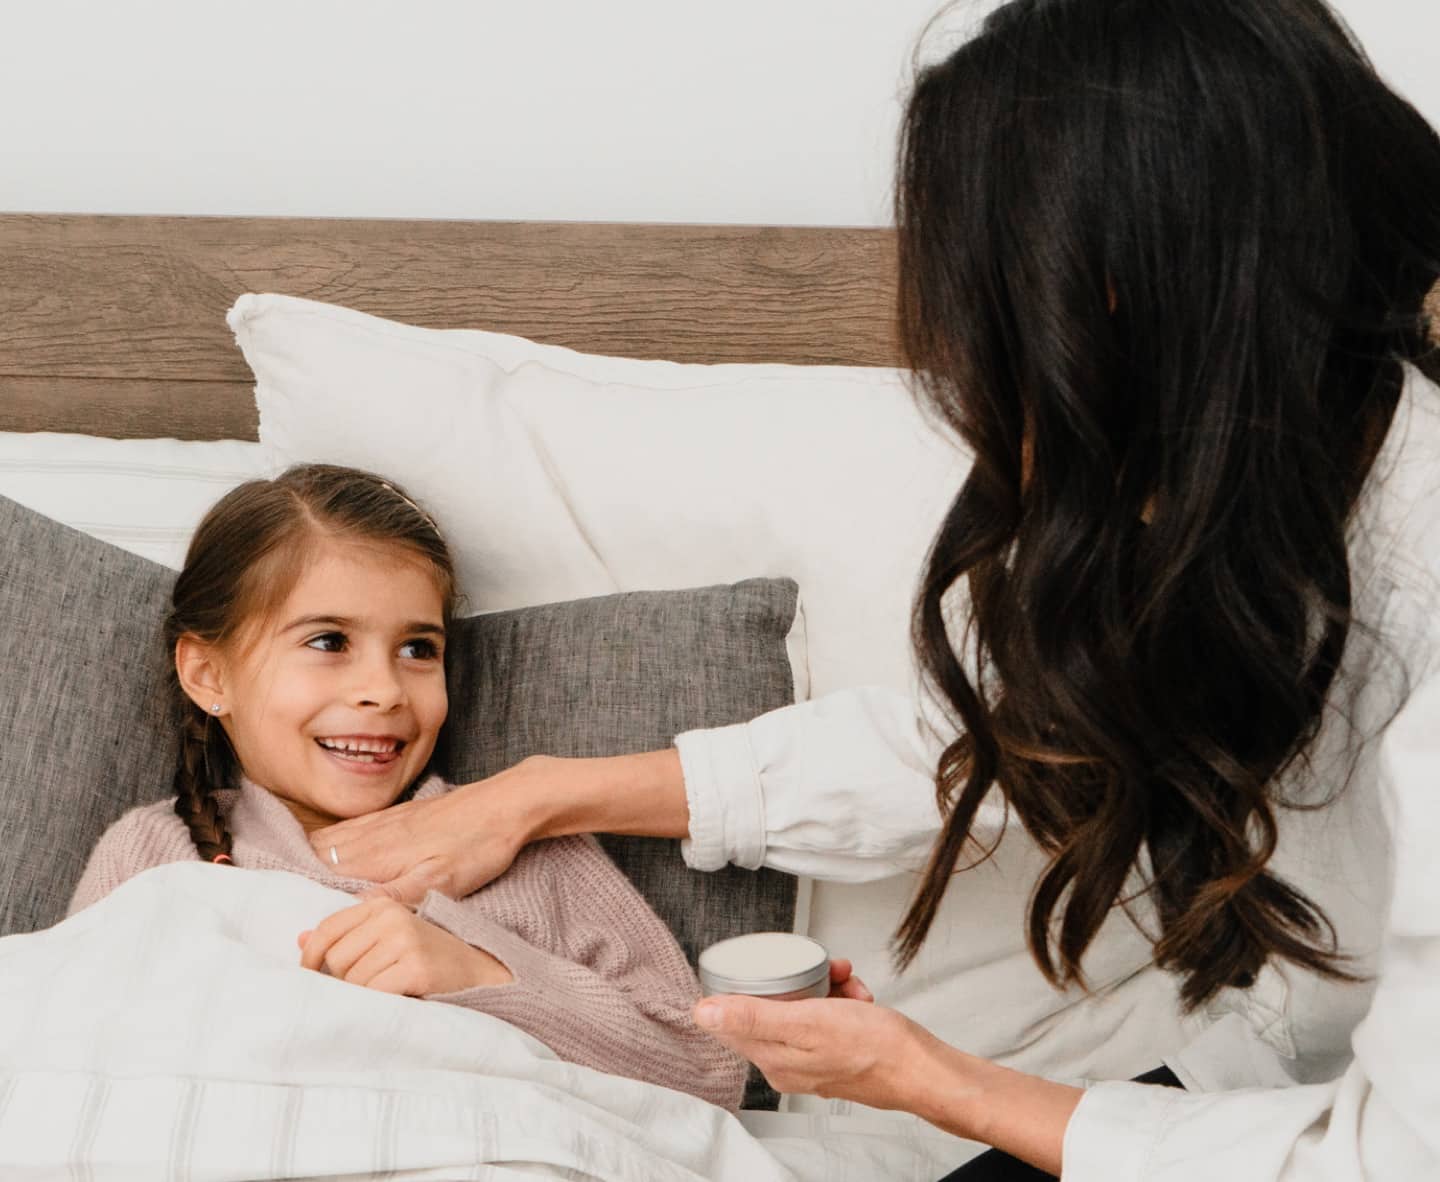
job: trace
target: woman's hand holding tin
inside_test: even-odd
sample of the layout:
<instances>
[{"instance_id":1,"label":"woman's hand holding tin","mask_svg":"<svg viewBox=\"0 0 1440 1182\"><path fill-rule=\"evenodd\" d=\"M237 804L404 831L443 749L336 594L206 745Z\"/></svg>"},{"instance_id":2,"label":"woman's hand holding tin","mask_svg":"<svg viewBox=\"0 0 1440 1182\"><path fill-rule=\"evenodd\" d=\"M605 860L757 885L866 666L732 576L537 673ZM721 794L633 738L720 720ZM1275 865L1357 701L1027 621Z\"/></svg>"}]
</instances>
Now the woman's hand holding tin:
<instances>
[{"instance_id":1,"label":"woman's hand holding tin","mask_svg":"<svg viewBox=\"0 0 1440 1182\"><path fill-rule=\"evenodd\" d=\"M908 1111L953 1134L990 1144L1003 1142L1018 1156L1054 1173L1060 1170L1060 1147L1068 1121L1083 1093L1078 1089L1014 1071L950 1046L899 1012L877 1004L845 959L830 962L830 995L826 998L782 1001L741 994L702 998L693 1011L697 1024L758 1067L776 1091L848 1100L875 1108Z\"/></svg>"},{"instance_id":2,"label":"woman's hand holding tin","mask_svg":"<svg viewBox=\"0 0 1440 1182\"><path fill-rule=\"evenodd\" d=\"M831 992L829 998L786 1001L739 995L704 998L695 1008L696 1023L758 1067L776 1091L847 1099L877 1108L914 1110L916 1084L926 1078L924 1061L935 1040L919 1026L892 1009L874 1005L862 981L850 974L847 962L833 962Z\"/></svg>"}]
</instances>

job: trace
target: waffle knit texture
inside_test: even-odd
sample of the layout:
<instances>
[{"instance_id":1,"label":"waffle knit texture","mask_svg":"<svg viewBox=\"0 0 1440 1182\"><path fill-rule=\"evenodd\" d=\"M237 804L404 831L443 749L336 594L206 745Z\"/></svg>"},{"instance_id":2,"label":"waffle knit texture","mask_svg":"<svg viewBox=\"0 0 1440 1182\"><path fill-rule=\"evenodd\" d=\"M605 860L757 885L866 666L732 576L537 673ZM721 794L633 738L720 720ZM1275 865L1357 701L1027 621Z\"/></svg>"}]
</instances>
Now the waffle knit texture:
<instances>
[{"instance_id":1,"label":"waffle knit texture","mask_svg":"<svg viewBox=\"0 0 1440 1182\"><path fill-rule=\"evenodd\" d=\"M419 916L505 963L514 981L426 998L490 1013L533 1035L566 1061L683 1091L733 1111L740 1104L746 1072L745 1063L693 1024L690 1010L702 991L674 937L592 838L578 835L528 845L504 875L460 901L431 890L416 911ZM233 841L232 859L239 868L295 872L324 886L354 894L374 885L370 881L342 876L317 858L300 823L276 796L243 777L239 788L216 793ZM184 822L175 814L173 798L130 810L107 830L92 854L70 904L70 915L96 902L132 876L163 863L200 860ZM433 775L414 793L416 801L443 795L451 786Z\"/></svg>"}]
</instances>

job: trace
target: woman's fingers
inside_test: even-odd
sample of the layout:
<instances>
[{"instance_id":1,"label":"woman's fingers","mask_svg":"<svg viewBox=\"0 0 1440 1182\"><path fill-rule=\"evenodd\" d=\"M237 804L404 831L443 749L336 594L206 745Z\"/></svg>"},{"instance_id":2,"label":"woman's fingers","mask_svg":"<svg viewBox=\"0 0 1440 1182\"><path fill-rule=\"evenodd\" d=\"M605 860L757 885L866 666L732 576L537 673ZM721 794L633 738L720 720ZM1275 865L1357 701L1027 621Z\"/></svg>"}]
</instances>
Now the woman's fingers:
<instances>
[{"instance_id":1,"label":"woman's fingers","mask_svg":"<svg viewBox=\"0 0 1440 1182\"><path fill-rule=\"evenodd\" d=\"M438 859L427 859L389 882L382 882L360 893L357 897L363 900L385 898L413 906L421 903L430 890L448 893L446 889L451 883Z\"/></svg>"},{"instance_id":2,"label":"woman's fingers","mask_svg":"<svg viewBox=\"0 0 1440 1182\"><path fill-rule=\"evenodd\" d=\"M859 977L851 976L840 983L831 986L830 998L843 998L868 1003L873 1003L875 999L871 991Z\"/></svg>"},{"instance_id":3,"label":"woman's fingers","mask_svg":"<svg viewBox=\"0 0 1440 1182\"><path fill-rule=\"evenodd\" d=\"M416 836L410 813L431 802L407 802L367 815L346 820L310 833L309 841L318 859L336 873L379 881L394 879L408 869L407 854Z\"/></svg>"},{"instance_id":4,"label":"woman's fingers","mask_svg":"<svg viewBox=\"0 0 1440 1182\"><path fill-rule=\"evenodd\" d=\"M524 800L526 780L516 774L523 764L489 779L461 786L442 796L398 805L314 831L308 838L318 860L337 874L371 881L382 889L372 893L415 903L430 889L461 899L507 870L529 837L517 799Z\"/></svg>"},{"instance_id":5,"label":"woman's fingers","mask_svg":"<svg viewBox=\"0 0 1440 1182\"><path fill-rule=\"evenodd\" d=\"M835 998L845 998L872 1003L875 997L861 979L853 975L853 965L848 959L837 958L830 961L830 974L831 988L828 996Z\"/></svg>"},{"instance_id":6,"label":"woman's fingers","mask_svg":"<svg viewBox=\"0 0 1440 1182\"><path fill-rule=\"evenodd\" d=\"M786 1002L736 996L706 998L695 1007L696 1023L755 1064L777 1090L851 1099L878 1108L904 1108L909 1102L908 1089L914 1085L915 1046L936 1041L895 1011L849 999L825 999Z\"/></svg>"},{"instance_id":7,"label":"woman's fingers","mask_svg":"<svg viewBox=\"0 0 1440 1182\"><path fill-rule=\"evenodd\" d=\"M698 1025L729 1041L779 1042L794 1043L808 1036L807 1014L814 1002L798 1001L778 1001L735 995L705 999L697 1005L694 1015Z\"/></svg>"}]
</instances>

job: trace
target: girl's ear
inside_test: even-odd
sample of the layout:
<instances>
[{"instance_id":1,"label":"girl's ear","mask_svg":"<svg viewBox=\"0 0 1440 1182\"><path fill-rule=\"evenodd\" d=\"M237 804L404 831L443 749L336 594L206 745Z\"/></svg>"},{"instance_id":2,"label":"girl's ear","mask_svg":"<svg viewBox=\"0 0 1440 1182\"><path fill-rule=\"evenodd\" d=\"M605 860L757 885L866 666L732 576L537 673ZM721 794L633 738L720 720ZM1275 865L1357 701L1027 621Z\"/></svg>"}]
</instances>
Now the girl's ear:
<instances>
[{"instance_id":1,"label":"girl's ear","mask_svg":"<svg viewBox=\"0 0 1440 1182\"><path fill-rule=\"evenodd\" d=\"M225 705L225 688L224 669L218 649L193 634L184 634L176 642L175 660L177 675L182 689L206 714L219 714L213 707L219 703L223 712Z\"/></svg>"}]
</instances>

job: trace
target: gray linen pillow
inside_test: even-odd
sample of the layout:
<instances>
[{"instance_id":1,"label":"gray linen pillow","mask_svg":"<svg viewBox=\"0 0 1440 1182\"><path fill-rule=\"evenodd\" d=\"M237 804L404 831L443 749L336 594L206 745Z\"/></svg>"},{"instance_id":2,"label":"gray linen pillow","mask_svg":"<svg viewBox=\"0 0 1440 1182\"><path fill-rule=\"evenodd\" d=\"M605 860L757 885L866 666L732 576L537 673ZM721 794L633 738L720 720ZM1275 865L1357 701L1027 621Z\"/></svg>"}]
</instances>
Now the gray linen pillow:
<instances>
[{"instance_id":1,"label":"gray linen pillow","mask_svg":"<svg viewBox=\"0 0 1440 1182\"><path fill-rule=\"evenodd\" d=\"M793 701L794 690L785 641L796 615L798 591L791 579L753 579L734 584L680 591L633 592L487 614L460 621L448 642L450 713L436 768L454 783L466 783L498 772L533 753L586 758L658 749L685 730L738 723ZM753 872L733 867L709 874L692 871L681 861L678 841L604 835L600 841L675 934L692 965L707 943L752 930L790 930L794 919L795 879L771 870Z\"/></svg>"},{"instance_id":2,"label":"gray linen pillow","mask_svg":"<svg viewBox=\"0 0 1440 1182\"><path fill-rule=\"evenodd\" d=\"M171 716L164 685L170 659L160 635L174 573L0 496L0 856L0 935L46 927L60 920L90 851L107 825L133 806L171 795L178 720ZM790 580L758 579L727 586L678 591L626 593L457 620L450 642L451 713L434 766L458 784L499 771L527 754L594 755L626 753L664 746L681 730L738 722L793 700L793 688L785 641L796 612L797 589ZM792 926L795 880L772 871L697 874L682 866L675 842L614 837L606 848L674 931L692 961L704 944L741 931Z\"/></svg>"},{"instance_id":3,"label":"gray linen pillow","mask_svg":"<svg viewBox=\"0 0 1440 1182\"><path fill-rule=\"evenodd\" d=\"M167 796L172 790L179 720L171 716L165 682L168 661L160 631L174 576L167 568L86 535L0 496L0 936L47 927L61 919L90 852L106 827L132 806Z\"/></svg>"}]
</instances>

